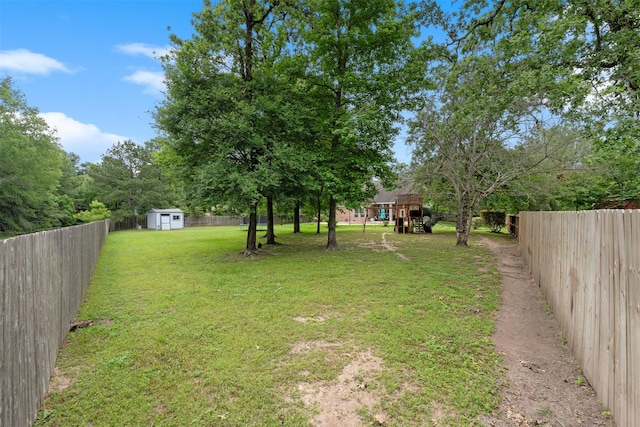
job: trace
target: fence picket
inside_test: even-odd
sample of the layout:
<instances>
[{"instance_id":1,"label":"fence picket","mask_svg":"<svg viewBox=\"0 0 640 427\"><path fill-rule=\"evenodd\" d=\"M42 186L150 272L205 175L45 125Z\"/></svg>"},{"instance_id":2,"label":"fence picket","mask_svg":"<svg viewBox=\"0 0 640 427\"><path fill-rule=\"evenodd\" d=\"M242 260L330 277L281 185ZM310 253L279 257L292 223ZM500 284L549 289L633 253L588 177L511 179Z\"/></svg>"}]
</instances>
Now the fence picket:
<instances>
[{"instance_id":1,"label":"fence picket","mask_svg":"<svg viewBox=\"0 0 640 427\"><path fill-rule=\"evenodd\" d=\"M628 264L628 311L629 317L628 321L629 353L628 359L630 371L629 388L629 402L630 406L629 419L632 422L640 423L640 382L638 379L640 376L640 344L640 250L638 241L640 238L640 216L630 212L627 216L625 223L628 223L628 235L633 237L627 240L627 251L629 251Z\"/></svg>"},{"instance_id":2,"label":"fence picket","mask_svg":"<svg viewBox=\"0 0 640 427\"><path fill-rule=\"evenodd\" d=\"M627 361L627 349L628 345L627 336L627 321L628 315L626 307L627 302L626 277L625 267L627 258L625 241L623 212L616 210L611 212L613 233L612 237L613 251L613 257L612 262L614 282L615 327L614 331L615 337L615 356L614 371L615 375L614 384L614 399L616 403L615 413L619 414L619 420L621 424L628 424L628 414L624 409L624 398L627 394L627 382L626 373L629 372Z\"/></svg>"}]
</instances>

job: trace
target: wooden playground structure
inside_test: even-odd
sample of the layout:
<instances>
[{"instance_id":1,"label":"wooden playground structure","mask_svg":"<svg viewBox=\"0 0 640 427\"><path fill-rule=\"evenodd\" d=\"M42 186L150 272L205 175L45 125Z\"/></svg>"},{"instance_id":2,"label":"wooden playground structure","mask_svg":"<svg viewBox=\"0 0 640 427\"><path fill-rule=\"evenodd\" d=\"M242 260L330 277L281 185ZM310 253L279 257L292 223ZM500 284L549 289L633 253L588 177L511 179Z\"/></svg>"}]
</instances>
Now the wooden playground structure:
<instances>
[{"instance_id":1,"label":"wooden playground structure","mask_svg":"<svg viewBox=\"0 0 640 427\"><path fill-rule=\"evenodd\" d=\"M396 216L394 229L396 233L404 234L409 233L424 233L425 231L423 226L424 222L423 211L423 198L417 194L399 194L396 198L395 208Z\"/></svg>"}]
</instances>

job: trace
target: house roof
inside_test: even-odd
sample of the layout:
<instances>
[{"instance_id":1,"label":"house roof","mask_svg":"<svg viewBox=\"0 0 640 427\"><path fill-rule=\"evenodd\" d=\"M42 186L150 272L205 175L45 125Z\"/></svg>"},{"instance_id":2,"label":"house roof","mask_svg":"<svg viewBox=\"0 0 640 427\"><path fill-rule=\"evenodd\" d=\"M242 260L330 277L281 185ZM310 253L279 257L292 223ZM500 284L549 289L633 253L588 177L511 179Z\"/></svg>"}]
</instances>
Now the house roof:
<instances>
[{"instance_id":1,"label":"house roof","mask_svg":"<svg viewBox=\"0 0 640 427\"><path fill-rule=\"evenodd\" d=\"M400 180L395 184L399 187L392 190L386 190L379 181L373 182L378 190L378 194L374 198L374 202L377 204L384 204L395 203L398 195L403 194L411 194L412 182L406 179Z\"/></svg>"},{"instance_id":2,"label":"house roof","mask_svg":"<svg viewBox=\"0 0 640 427\"><path fill-rule=\"evenodd\" d=\"M161 209L154 208L150 210L149 211L149 212L160 213L184 213L183 211L177 208Z\"/></svg>"}]
</instances>

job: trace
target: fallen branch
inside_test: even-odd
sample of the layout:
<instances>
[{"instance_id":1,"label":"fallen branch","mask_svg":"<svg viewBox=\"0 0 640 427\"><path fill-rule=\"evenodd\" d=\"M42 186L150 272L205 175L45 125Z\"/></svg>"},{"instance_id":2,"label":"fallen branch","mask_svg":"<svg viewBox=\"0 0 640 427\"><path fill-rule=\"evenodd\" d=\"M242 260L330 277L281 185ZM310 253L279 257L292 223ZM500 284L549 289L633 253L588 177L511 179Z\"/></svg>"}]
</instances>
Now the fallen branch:
<instances>
[{"instance_id":1,"label":"fallen branch","mask_svg":"<svg viewBox=\"0 0 640 427\"><path fill-rule=\"evenodd\" d=\"M84 320L82 321L76 322L72 322L70 326L69 332L72 332L79 328L83 328L91 326L94 322L90 320Z\"/></svg>"}]
</instances>

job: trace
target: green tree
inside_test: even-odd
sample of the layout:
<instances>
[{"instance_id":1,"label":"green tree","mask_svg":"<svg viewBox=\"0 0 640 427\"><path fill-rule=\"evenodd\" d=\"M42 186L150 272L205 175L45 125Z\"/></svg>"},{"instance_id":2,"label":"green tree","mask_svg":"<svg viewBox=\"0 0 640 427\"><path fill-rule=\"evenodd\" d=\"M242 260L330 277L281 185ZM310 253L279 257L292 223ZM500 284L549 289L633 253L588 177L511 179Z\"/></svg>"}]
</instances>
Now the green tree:
<instances>
[{"instance_id":1,"label":"green tree","mask_svg":"<svg viewBox=\"0 0 640 427\"><path fill-rule=\"evenodd\" d=\"M596 140L592 154L588 159L589 165L599 172L597 183L600 191L600 199L593 202L610 201L615 201L619 203L627 200L640 198L640 128L636 129L635 125L627 127L618 124L615 129L606 130L605 135L612 136L611 140L606 137ZM618 134L613 136L613 132Z\"/></svg>"},{"instance_id":2,"label":"green tree","mask_svg":"<svg viewBox=\"0 0 640 427\"><path fill-rule=\"evenodd\" d=\"M415 182L423 183L425 192L435 198L448 199L454 203L457 214L457 246L466 246L472 225L473 217L481 202L517 178L528 174L558 149L554 140L546 136L543 103L522 95L514 85L518 82L510 79L504 69L509 65L490 51L484 50L463 55L453 63L446 63L433 69L439 86L427 100L426 108L420 112L410 126L410 142L415 146L412 163Z\"/></svg>"},{"instance_id":3,"label":"green tree","mask_svg":"<svg viewBox=\"0 0 640 427\"><path fill-rule=\"evenodd\" d=\"M544 129L544 137L552 141L555 151L552 156L542 161L538 168L502 187L494 194L490 196L480 205L482 209L503 210L513 213L521 211L555 210L556 211L590 209L598 202L606 198L607 194L603 181L609 169L594 165L592 140L585 138L580 129L564 125Z\"/></svg>"},{"instance_id":4,"label":"green tree","mask_svg":"<svg viewBox=\"0 0 640 427\"><path fill-rule=\"evenodd\" d=\"M63 159L62 166L62 176L60 180L59 194L68 196L73 202L76 211L84 210L88 209L90 202L95 199L95 191L93 179L88 173L88 169L94 166L88 163L80 164L80 157L74 153L66 153Z\"/></svg>"},{"instance_id":5,"label":"green tree","mask_svg":"<svg viewBox=\"0 0 640 427\"><path fill-rule=\"evenodd\" d=\"M86 223L103 220L107 219L111 217L111 211L101 202L97 200L93 200L89 205L89 209L81 211L74 215L74 218L81 222Z\"/></svg>"},{"instance_id":6,"label":"green tree","mask_svg":"<svg viewBox=\"0 0 640 427\"><path fill-rule=\"evenodd\" d=\"M21 93L13 87L13 81L7 76L0 83L0 233L13 234L33 231L57 225L55 218L58 204L55 198L61 175L61 166L64 154L58 144L54 132L38 114L37 109L29 106Z\"/></svg>"},{"instance_id":7,"label":"green tree","mask_svg":"<svg viewBox=\"0 0 640 427\"><path fill-rule=\"evenodd\" d=\"M144 147L129 140L115 144L103 154L99 163L89 167L89 175L93 178L97 197L105 203L112 211L114 219L120 219L124 217L143 215L150 209L154 207L165 207L172 204L173 198L169 183L166 180L161 167L154 159L154 154L157 150L153 142L148 142Z\"/></svg>"},{"instance_id":8,"label":"green tree","mask_svg":"<svg viewBox=\"0 0 640 427\"><path fill-rule=\"evenodd\" d=\"M266 244L275 244L274 225L274 204L291 204L304 198L304 193L318 185L313 180L317 167L313 154L315 139L313 111L308 108L308 96L294 75L289 74L290 69L286 61L289 55L285 53L274 67L275 76L271 85L270 108L263 113L261 126L268 131L266 141L266 149L262 158L273 179L262 190L266 199L267 215L267 223Z\"/></svg>"},{"instance_id":9,"label":"green tree","mask_svg":"<svg viewBox=\"0 0 640 427\"><path fill-rule=\"evenodd\" d=\"M590 0L550 0L533 4L526 0L501 0L489 5L483 0L471 0L459 12L460 19L457 27L451 25L452 45L462 50L489 48L501 57L509 60L509 73L518 77L522 93L544 97L548 108L560 115L579 121L586 135L593 143L592 166L603 171L603 179L598 183L609 197L616 199L639 195L637 155L640 151L640 75L638 68L640 57L640 10L636 1Z\"/></svg>"},{"instance_id":10,"label":"green tree","mask_svg":"<svg viewBox=\"0 0 640 427\"><path fill-rule=\"evenodd\" d=\"M388 186L396 180L391 167L393 156L391 151L392 143L398 132L396 124L402 121L401 110L413 107L415 99L411 97L425 87L424 70L427 62L422 50L415 48L412 38L418 35L418 17L416 9L391 0L309 0L302 3L296 34L300 37L294 49L304 68L302 77L308 86L312 106L316 112L319 134L315 147L322 190L329 197L329 218L327 250L338 249L336 234L336 209L338 204L359 205L375 194L374 177L381 179Z\"/></svg>"},{"instance_id":11,"label":"green tree","mask_svg":"<svg viewBox=\"0 0 640 427\"><path fill-rule=\"evenodd\" d=\"M286 157L291 151L289 131L295 115L288 111L281 78L275 73L277 61L286 53L286 33L283 26L281 3L256 0L243 1L225 0L212 5L210 1L206 1L202 10L194 15L193 25L197 33L189 40L181 40L172 35L174 50L164 60L165 76L168 88L166 101L157 109L155 117L158 128L166 134L163 147L175 161L175 167L189 197L209 206L230 206L239 211L249 212L250 220L244 254L250 255L256 252L257 207L263 196L271 200L280 184L282 166L287 164Z\"/></svg>"}]
</instances>

